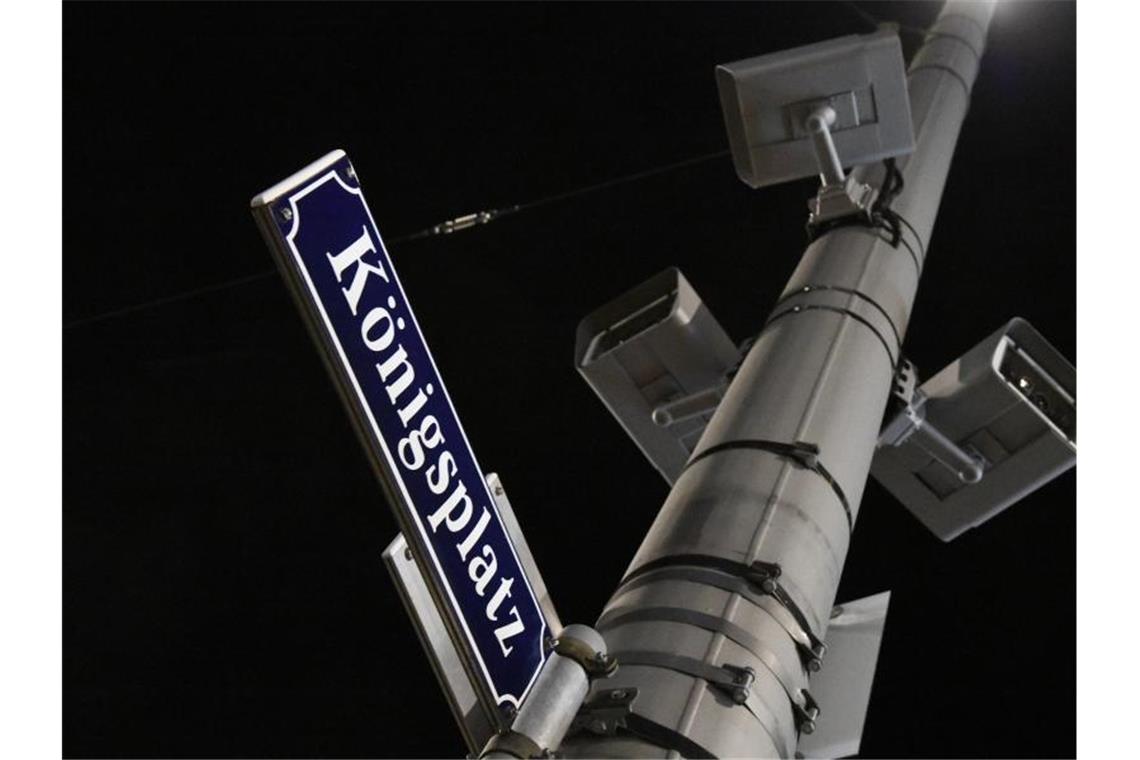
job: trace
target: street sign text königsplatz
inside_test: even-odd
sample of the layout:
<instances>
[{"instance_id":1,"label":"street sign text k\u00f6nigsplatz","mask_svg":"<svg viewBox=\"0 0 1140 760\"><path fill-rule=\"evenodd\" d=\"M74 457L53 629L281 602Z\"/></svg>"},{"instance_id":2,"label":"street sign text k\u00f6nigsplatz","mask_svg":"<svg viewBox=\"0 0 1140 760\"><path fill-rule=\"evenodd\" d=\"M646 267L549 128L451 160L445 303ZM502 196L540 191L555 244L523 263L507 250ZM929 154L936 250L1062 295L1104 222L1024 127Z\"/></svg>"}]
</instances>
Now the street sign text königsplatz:
<instances>
[{"instance_id":1,"label":"street sign text k\u00f6nigsplatz","mask_svg":"<svg viewBox=\"0 0 1140 760\"><path fill-rule=\"evenodd\" d=\"M296 297L374 463L402 529L412 547L475 683L483 685L490 706L519 706L546 660L547 622L507 532L376 227L348 157L336 150L253 199L254 215Z\"/></svg>"}]
</instances>

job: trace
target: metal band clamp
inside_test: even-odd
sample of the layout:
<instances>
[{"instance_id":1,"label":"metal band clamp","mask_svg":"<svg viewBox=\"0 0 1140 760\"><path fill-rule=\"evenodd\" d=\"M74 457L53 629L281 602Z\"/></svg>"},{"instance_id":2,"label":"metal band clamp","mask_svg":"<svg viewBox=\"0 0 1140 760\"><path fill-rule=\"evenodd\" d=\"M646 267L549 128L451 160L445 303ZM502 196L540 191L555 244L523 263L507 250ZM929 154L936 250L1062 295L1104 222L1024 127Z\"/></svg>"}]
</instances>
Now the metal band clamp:
<instances>
[{"instance_id":1,"label":"metal band clamp","mask_svg":"<svg viewBox=\"0 0 1140 760\"><path fill-rule=\"evenodd\" d=\"M791 443L754 439L745 439L724 442L710 447L693 456L686 464L683 472L708 456L730 450L760 450L786 458L821 477L832 489L836 495L844 512L849 528L849 532L853 530L853 514L848 500L842 488L834 477L820 461L820 447L816 444L799 441Z\"/></svg>"},{"instance_id":2,"label":"metal band clamp","mask_svg":"<svg viewBox=\"0 0 1140 760\"><path fill-rule=\"evenodd\" d=\"M687 579L684 574L711 571L737 578L771 598L786 614L776 613L777 618L801 648L801 656L806 660L805 665L810 671L817 672L828 647L814 633L803 612L778 581L783 571L778 564L758 560L749 565L719 557L698 554L669 555L643 565L626 577L619 586L619 592L637 583L649 582L641 579L647 575L668 569L682 579ZM741 593L740 587L723 585L715 575L706 573L694 576L696 582L714 585L730 591ZM748 598L771 612L770 608L745 593ZM791 616L794 625L787 619L787 614Z\"/></svg>"},{"instance_id":3,"label":"metal band clamp","mask_svg":"<svg viewBox=\"0 0 1140 760\"><path fill-rule=\"evenodd\" d=\"M810 641L810 651L815 664L814 668L809 663L809 670L817 671L827 648L823 641L814 634L803 613L781 584L777 580L782 573L782 569L778 564L755 560L750 567L750 571L743 575L745 580L757 586L777 602L794 618Z\"/></svg>"},{"instance_id":4,"label":"metal band clamp","mask_svg":"<svg viewBox=\"0 0 1140 760\"><path fill-rule=\"evenodd\" d=\"M636 577L622 586L622 592L659 580L677 580L714 587L743 596L752 604L762 609L776 621L794 641L804 666L809 672L818 672L827 649L825 643L816 637L812 630L804 625L779 601L769 594L757 592L748 580L716 570L699 567L661 567Z\"/></svg>"},{"instance_id":5,"label":"metal band clamp","mask_svg":"<svg viewBox=\"0 0 1140 760\"><path fill-rule=\"evenodd\" d=\"M613 625L641 620L658 619L684 623L719 633L756 656L772 674L783 689L791 702L798 732L812 733L819 713L819 707L806 688L794 686L793 676L786 671L778 657L769 651L758 638L739 626L693 610L660 607L640 609L622 613L620 609L608 622ZM749 704L750 688L755 679L755 671L750 667L740 667L726 664L720 667L732 675L732 681L716 680L714 671L704 668L699 676L726 693L738 704ZM645 653L637 653L638 660L629 659L629 654L625 655L627 664L645 664ZM604 616L598 627L607 623Z\"/></svg>"},{"instance_id":6,"label":"metal band clamp","mask_svg":"<svg viewBox=\"0 0 1140 760\"><path fill-rule=\"evenodd\" d=\"M567 735L585 731L600 735L613 736L622 730L660 747L673 750L685 758L700 759L715 757L708 749L676 731L633 711L633 703L639 693L637 688L624 687L613 689L596 691L584 704L575 718Z\"/></svg>"},{"instance_id":7,"label":"metal band clamp","mask_svg":"<svg viewBox=\"0 0 1140 760\"><path fill-rule=\"evenodd\" d=\"M551 648L555 653L572 660L581 666L591 680L595 678L607 678L615 673L618 667L618 662L616 658L610 655L596 651L589 645L578 639L564 635L556 639L551 644Z\"/></svg>"},{"instance_id":8,"label":"metal band clamp","mask_svg":"<svg viewBox=\"0 0 1140 760\"><path fill-rule=\"evenodd\" d=\"M779 724L765 704L752 696L751 687L756 673L750 668L726 664L719 667L693 658L661 652L643 651L627 651L619 655L627 665L643 665L671 670L706 681L710 687L725 694L736 704L745 707L768 733L782 757L790 757L790 750L782 740L776 728ZM792 702L797 731L801 724L795 698ZM810 705L815 705L809 694ZM800 693L807 694L804 688ZM809 731L814 729L813 723Z\"/></svg>"},{"instance_id":9,"label":"metal band clamp","mask_svg":"<svg viewBox=\"0 0 1140 760\"><path fill-rule=\"evenodd\" d=\"M523 734L512 730L506 730L495 735L489 740L480 757L484 757L493 752L501 752L523 760L528 760L532 758L548 758L553 756L551 752L541 747L531 739Z\"/></svg>"},{"instance_id":10,"label":"metal band clamp","mask_svg":"<svg viewBox=\"0 0 1140 760\"><path fill-rule=\"evenodd\" d=\"M744 628L728 621L699 611L676 607L618 608L613 609L599 620L598 627L603 628L629 623L653 620L660 620L685 624L708 631L721 634L758 658L773 675L790 697L798 691L794 683L795 676L787 671L780 659L765 646L760 639ZM744 702L747 696L747 689L755 678L755 673L748 667L748 679L744 686L744 698L737 701Z\"/></svg>"}]
</instances>

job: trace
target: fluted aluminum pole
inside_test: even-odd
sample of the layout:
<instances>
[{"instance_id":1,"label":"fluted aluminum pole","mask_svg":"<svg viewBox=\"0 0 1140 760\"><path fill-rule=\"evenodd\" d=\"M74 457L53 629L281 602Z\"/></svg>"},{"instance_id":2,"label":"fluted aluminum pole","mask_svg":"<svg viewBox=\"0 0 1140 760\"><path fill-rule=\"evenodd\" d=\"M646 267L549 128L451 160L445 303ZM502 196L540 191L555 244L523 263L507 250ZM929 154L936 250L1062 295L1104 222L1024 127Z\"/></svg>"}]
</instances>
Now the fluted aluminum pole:
<instances>
[{"instance_id":1,"label":"fluted aluminum pole","mask_svg":"<svg viewBox=\"0 0 1140 760\"><path fill-rule=\"evenodd\" d=\"M637 689L630 714L600 712L593 731L580 732L563 744L562 753L581 757L791 756L812 715L809 679L813 644L824 638L922 270L927 247L993 10L991 4L948 2L909 68L908 87L916 138L915 153L898 161L906 186L891 206L902 218L902 240L896 247L884 230L847 226L823 235L808 247L770 318L760 333L597 625L622 666L615 677L594 683L591 700L610 695L618 707ZM886 171L877 166L859 171L862 180L879 186Z\"/></svg>"}]
</instances>

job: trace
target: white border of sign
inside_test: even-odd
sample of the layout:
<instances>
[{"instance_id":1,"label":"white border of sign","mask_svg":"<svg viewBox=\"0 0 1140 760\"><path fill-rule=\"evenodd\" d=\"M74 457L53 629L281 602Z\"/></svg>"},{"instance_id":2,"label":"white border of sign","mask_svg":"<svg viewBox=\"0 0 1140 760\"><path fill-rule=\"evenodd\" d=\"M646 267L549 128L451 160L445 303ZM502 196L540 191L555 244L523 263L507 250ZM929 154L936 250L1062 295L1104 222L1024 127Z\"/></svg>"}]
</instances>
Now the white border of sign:
<instances>
[{"instance_id":1,"label":"white border of sign","mask_svg":"<svg viewBox=\"0 0 1140 760\"><path fill-rule=\"evenodd\" d=\"M287 198L292 215L292 225L285 240L309 291L310 299L315 305L323 321L326 335L337 351L342 367L349 379L366 416L374 437L384 454L388 471L399 488L407 505L414 504L378 426L307 269L294 242L300 223L300 212L296 202L333 178L345 191L359 197L380 246L386 256L391 258L361 189L346 185L334 169L328 169L347 155L339 149L330 153L257 196L251 202L252 207L267 206L296 185L305 183L304 187ZM543 626L538 639L540 664L520 695L500 694L495 688L489 672L463 615L457 613L452 616L459 622L467 639L467 649L472 653L482 672L484 680L497 704L507 702L518 708L534 684L545 658L543 633L549 629L542 606L508 531L507 539L516 562L523 571L522 576L531 599L539 611ZM435 571L452 607L457 612L460 608L417 511L410 508L416 527L431 558ZM440 388L456 421L465 446L471 452L477 469L479 464L445 386ZM391 267L396 286L403 296L412 327L423 336L395 267ZM494 497L483 480L481 484L490 507L501 524L505 524ZM429 349L427 355L442 387L443 380Z\"/></svg>"}]
</instances>

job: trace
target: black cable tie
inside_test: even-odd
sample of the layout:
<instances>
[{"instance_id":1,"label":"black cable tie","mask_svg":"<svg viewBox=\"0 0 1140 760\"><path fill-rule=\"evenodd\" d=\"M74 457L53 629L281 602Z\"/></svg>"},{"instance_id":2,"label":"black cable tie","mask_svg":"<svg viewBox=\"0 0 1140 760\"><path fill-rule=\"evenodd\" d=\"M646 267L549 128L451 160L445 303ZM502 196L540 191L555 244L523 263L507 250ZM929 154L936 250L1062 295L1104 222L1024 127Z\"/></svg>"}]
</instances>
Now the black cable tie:
<instances>
[{"instance_id":1,"label":"black cable tie","mask_svg":"<svg viewBox=\"0 0 1140 760\"><path fill-rule=\"evenodd\" d=\"M786 302L808 293L820 291L833 291L853 296L867 303L877 310L884 318L890 327L897 344L901 346L902 339L894 321L884 307L873 298L859 290L843 286L819 284L812 284L802 286L779 300L773 308L778 308Z\"/></svg>"}]
</instances>

